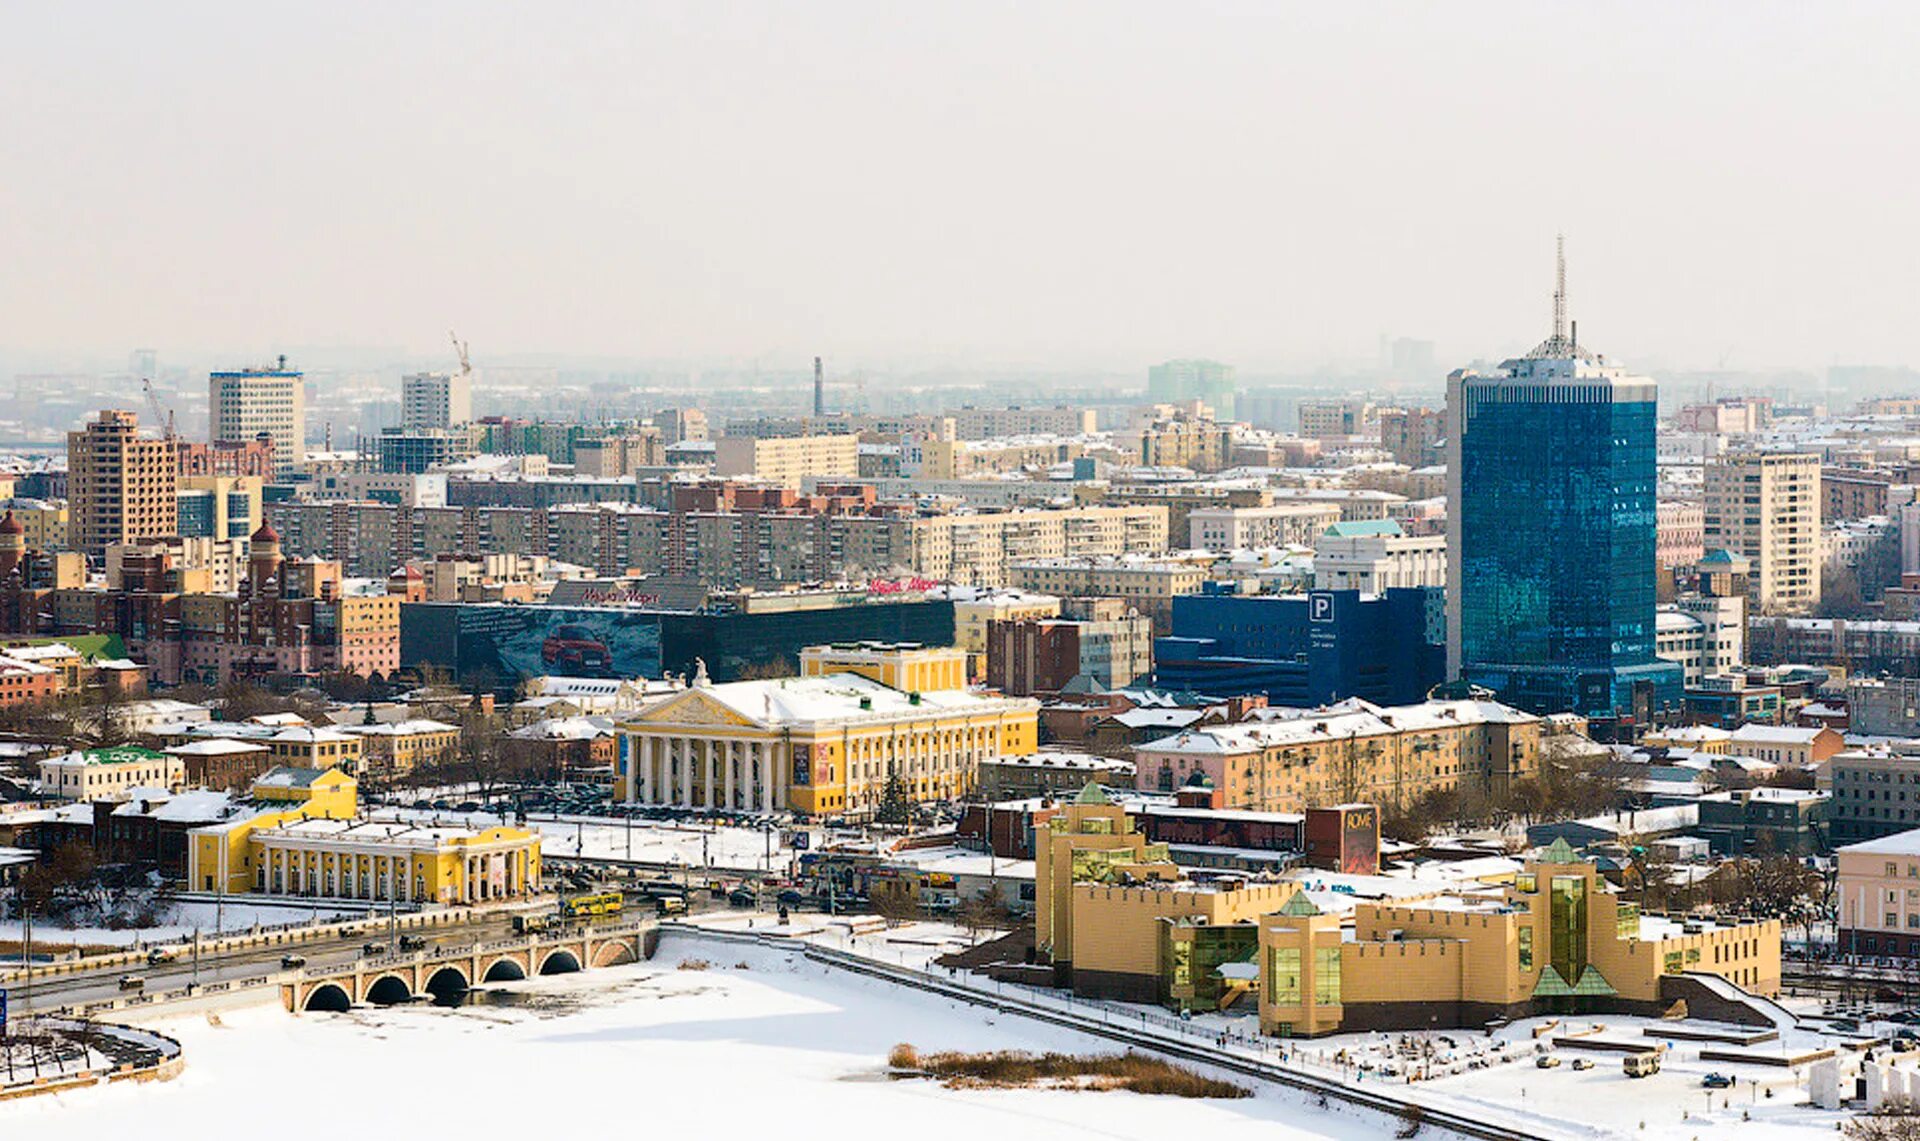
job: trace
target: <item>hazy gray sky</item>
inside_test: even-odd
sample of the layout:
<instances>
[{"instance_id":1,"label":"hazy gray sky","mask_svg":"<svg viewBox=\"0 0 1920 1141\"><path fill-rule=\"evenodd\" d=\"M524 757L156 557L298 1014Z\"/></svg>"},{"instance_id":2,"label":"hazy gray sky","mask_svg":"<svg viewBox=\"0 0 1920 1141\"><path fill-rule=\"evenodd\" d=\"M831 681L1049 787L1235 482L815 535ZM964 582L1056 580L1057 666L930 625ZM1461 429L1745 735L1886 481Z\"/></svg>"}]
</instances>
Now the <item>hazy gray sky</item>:
<instances>
[{"instance_id":1,"label":"hazy gray sky","mask_svg":"<svg viewBox=\"0 0 1920 1141\"><path fill-rule=\"evenodd\" d=\"M136 345L260 355L278 345L339 342L436 348L451 326L485 352L566 351L657 357L835 356L1119 366L1200 353L1258 368L1371 355L1381 332L1436 339L1444 362L1521 347L1546 332L1553 233L1567 232L1581 339L1630 363L1696 367L1920 360L1916 5L1811 3L1479 4L757 3L54 4L0 1L0 346L120 353Z\"/></svg>"}]
</instances>

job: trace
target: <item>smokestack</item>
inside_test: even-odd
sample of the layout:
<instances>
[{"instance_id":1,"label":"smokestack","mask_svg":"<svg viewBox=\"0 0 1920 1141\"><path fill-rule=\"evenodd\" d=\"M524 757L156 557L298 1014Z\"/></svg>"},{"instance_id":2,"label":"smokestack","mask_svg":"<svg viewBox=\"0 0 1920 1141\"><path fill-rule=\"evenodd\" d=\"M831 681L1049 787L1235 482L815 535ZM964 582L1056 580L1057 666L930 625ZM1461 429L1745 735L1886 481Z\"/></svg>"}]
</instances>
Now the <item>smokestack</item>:
<instances>
[{"instance_id":1,"label":"smokestack","mask_svg":"<svg viewBox=\"0 0 1920 1141\"><path fill-rule=\"evenodd\" d=\"M814 385L813 414L817 417L825 416L824 403L824 388L822 358L815 356L814 361Z\"/></svg>"}]
</instances>

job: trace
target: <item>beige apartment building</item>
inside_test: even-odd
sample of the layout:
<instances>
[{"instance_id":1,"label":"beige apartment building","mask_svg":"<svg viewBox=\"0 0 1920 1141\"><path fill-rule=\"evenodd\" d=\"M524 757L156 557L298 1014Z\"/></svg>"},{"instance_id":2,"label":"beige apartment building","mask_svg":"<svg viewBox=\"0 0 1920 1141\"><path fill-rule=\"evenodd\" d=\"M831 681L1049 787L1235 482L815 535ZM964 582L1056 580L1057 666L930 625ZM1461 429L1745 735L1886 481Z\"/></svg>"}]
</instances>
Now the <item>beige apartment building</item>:
<instances>
[{"instance_id":1,"label":"beige apartment building","mask_svg":"<svg viewBox=\"0 0 1920 1141\"><path fill-rule=\"evenodd\" d=\"M1711 461L1705 468L1703 545L1707 550L1726 549L1750 561L1749 591L1754 608L1761 612L1802 611L1812 608L1820 598L1821 468L1819 457L1809 454L1737 453Z\"/></svg>"},{"instance_id":2,"label":"beige apartment building","mask_svg":"<svg viewBox=\"0 0 1920 1141\"><path fill-rule=\"evenodd\" d=\"M96 420L68 434L69 500L69 540L74 549L94 558L103 557L108 545L173 535L178 531L177 450L170 440L139 436L137 416L130 411L101 410Z\"/></svg>"},{"instance_id":3,"label":"beige apartment building","mask_svg":"<svg viewBox=\"0 0 1920 1141\"><path fill-rule=\"evenodd\" d=\"M859 473L859 440L850 434L768 438L726 435L715 440L715 473L721 476L754 477L797 489L807 476L834 476L857 477Z\"/></svg>"},{"instance_id":4,"label":"beige apartment building","mask_svg":"<svg viewBox=\"0 0 1920 1141\"><path fill-rule=\"evenodd\" d=\"M1156 636L1170 633L1172 601L1177 596L1197 593L1208 577L1209 567L1174 561L1110 558L1060 558L1015 563L1011 568L1012 585L1019 589L1065 597L1108 597L1121 599L1153 621Z\"/></svg>"}]
</instances>

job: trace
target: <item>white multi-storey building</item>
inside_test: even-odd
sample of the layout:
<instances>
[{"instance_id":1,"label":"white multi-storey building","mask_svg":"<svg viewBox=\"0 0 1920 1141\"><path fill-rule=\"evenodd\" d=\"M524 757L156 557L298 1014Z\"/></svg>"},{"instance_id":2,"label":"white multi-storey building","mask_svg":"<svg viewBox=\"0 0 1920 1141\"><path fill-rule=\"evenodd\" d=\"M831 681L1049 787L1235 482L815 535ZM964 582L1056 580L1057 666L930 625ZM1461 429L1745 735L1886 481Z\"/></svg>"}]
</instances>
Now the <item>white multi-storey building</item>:
<instances>
[{"instance_id":1,"label":"white multi-storey building","mask_svg":"<svg viewBox=\"0 0 1920 1141\"><path fill-rule=\"evenodd\" d=\"M304 378L302 372L286 369L284 356L275 367L209 373L210 437L215 442L242 442L254 440L261 432L270 435L274 446L276 475L291 472L304 457L305 425Z\"/></svg>"},{"instance_id":2,"label":"white multi-storey building","mask_svg":"<svg viewBox=\"0 0 1920 1141\"><path fill-rule=\"evenodd\" d=\"M1324 531L1314 549L1314 585L1317 590L1357 590L1371 594L1398 587L1445 587L1447 574L1447 542L1445 534L1409 536L1392 520L1333 524Z\"/></svg>"}]
</instances>

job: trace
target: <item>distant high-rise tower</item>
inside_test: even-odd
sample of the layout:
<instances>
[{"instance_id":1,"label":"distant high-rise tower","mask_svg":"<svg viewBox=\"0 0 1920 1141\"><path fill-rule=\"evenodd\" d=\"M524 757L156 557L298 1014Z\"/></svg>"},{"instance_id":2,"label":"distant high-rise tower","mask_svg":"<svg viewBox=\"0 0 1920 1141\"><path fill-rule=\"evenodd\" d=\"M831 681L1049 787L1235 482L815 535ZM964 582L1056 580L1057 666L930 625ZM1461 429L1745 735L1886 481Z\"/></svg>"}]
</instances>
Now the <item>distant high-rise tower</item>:
<instances>
[{"instance_id":1,"label":"distant high-rise tower","mask_svg":"<svg viewBox=\"0 0 1920 1141\"><path fill-rule=\"evenodd\" d=\"M1681 668L1655 657L1656 385L1583 348L1568 334L1563 257L1559 259L1551 336L1535 349L1486 375L1461 369L1448 377L1449 581L1447 595L1449 675L1494 690L1502 700L1533 711L1643 717L1680 699Z\"/></svg>"},{"instance_id":2,"label":"distant high-rise tower","mask_svg":"<svg viewBox=\"0 0 1920 1141\"><path fill-rule=\"evenodd\" d=\"M274 367L210 373L210 438L214 443L251 441L263 432L271 435L275 454L275 475L286 475L304 458L305 429L304 377L300 371L286 369L284 355Z\"/></svg>"},{"instance_id":3,"label":"distant high-rise tower","mask_svg":"<svg viewBox=\"0 0 1920 1141\"><path fill-rule=\"evenodd\" d=\"M814 364L813 414L816 418L825 416L824 397L824 383L822 358L815 356Z\"/></svg>"}]
</instances>

